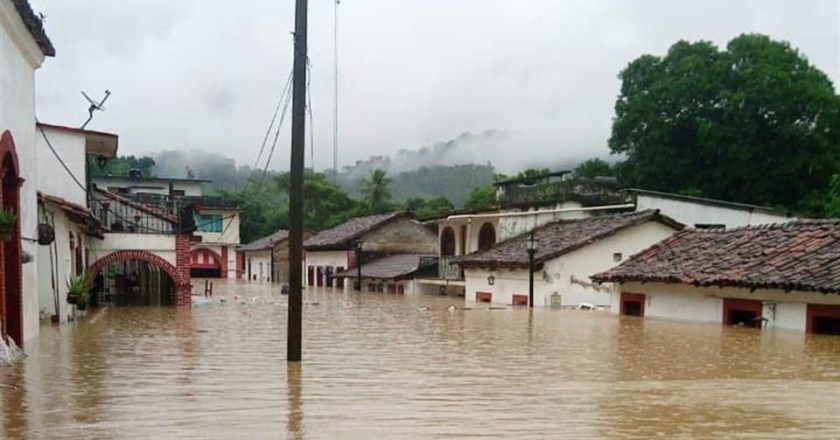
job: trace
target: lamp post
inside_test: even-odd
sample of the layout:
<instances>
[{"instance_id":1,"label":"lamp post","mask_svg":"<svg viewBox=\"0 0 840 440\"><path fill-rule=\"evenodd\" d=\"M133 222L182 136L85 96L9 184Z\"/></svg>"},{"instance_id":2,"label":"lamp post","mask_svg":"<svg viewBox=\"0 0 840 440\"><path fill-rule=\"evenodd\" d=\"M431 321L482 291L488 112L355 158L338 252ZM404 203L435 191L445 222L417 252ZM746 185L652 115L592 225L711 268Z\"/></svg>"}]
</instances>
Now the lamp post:
<instances>
[{"instance_id":1,"label":"lamp post","mask_svg":"<svg viewBox=\"0 0 840 440\"><path fill-rule=\"evenodd\" d=\"M361 291L362 281L361 282L362 276L361 268L362 262L361 258L362 256L362 250L363 242L360 238L353 241L353 245L356 255L357 274L356 289L357 291Z\"/></svg>"},{"instance_id":2,"label":"lamp post","mask_svg":"<svg viewBox=\"0 0 840 440\"><path fill-rule=\"evenodd\" d=\"M528 307L533 309L534 303L534 257L537 250L538 240L535 239L534 232L532 231L529 236L526 242L526 248L529 258L528 269L529 267L529 292Z\"/></svg>"}]
</instances>

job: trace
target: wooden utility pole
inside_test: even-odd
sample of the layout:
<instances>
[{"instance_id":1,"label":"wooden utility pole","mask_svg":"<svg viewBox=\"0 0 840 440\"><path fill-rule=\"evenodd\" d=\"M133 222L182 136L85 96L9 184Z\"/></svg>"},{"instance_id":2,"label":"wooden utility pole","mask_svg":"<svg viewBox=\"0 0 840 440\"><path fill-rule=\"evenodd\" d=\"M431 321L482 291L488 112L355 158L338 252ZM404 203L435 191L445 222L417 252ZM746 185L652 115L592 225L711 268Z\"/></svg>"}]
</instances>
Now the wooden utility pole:
<instances>
[{"instance_id":1,"label":"wooden utility pole","mask_svg":"<svg viewBox=\"0 0 840 440\"><path fill-rule=\"evenodd\" d=\"M287 362L300 362L302 357L302 267L303 245L303 197L305 142L307 41L307 30L308 0L296 0L294 45L293 87L290 172L289 215L290 236L289 241L289 283L287 345Z\"/></svg>"}]
</instances>

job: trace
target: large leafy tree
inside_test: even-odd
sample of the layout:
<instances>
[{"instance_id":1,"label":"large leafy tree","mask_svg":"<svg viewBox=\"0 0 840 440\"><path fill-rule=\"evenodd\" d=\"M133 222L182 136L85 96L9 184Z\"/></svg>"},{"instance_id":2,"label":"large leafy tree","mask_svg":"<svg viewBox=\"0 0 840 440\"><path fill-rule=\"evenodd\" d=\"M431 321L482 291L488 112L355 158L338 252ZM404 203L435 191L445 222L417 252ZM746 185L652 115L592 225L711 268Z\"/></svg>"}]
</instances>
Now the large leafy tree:
<instances>
[{"instance_id":1,"label":"large leafy tree","mask_svg":"<svg viewBox=\"0 0 840 440\"><path fill-rule=\"evenodd\" d=\"M362 179L360 184L361 192L364 196L364 200L371 212L375 214L382 213L389 211L394 208L391 204L391 195L389 187L391 180L383 169L376 169L371 172L370 177Z\"/></svg>"},{"instance_id":2,"label":"large leafy tree","mask_svg":"<svg viewBox=\"0 0 840 440\"><path fill-rule=\"evenodd\" d=\"M611 151L626 157L616 168L625 185L791 208L801 208L801 202L816 192L824 194L832 175L840 170L840 102L828 77L787 43L774 41L763 35L747 34L734 38L723 51L708 42L677 42L664 57L645 55L631 62L620 74L622 85L609 144Z\"/></svg>"},{"instance_id":3,"label":"large leafy tree","mask_svg":"<svg viewBox=\"0 0 840 440\"><path fill-rule=\"evenodd\" d=\"M598 158L592 158L581 163L573 169L574 176L581 177L593 178L601 176L613 176L614 172L613 167L607 162Z\"/></svg>"},{"instance_id":4,"label":"large leafy tree","mask_svg":"<svg viewBox=\"0 0 840 440\"><path fill-rule=\"evenodd\" d=\"M366 213L361 203L353 199L339 187L327 181L325 175L321 173L309 173L304 175L304 226L315 231L327 229L338 225L356 216L366 215ZM290 185L289 174L286 172L281 174L277 179L278 188L287 195Z\"/></svg>"},{"instance_id":5,"label":"large leafy tree","mask_svg":"<svg viewBox=\"0 0 840 440\"><path fill-rule=\"evenodd\" d=\"M414 197L409 197L405 203L405 208L413 212L418 219L425 219L438 218L446 215L450 213L454 210L454 205L447 199L443 197L430 198Z\"/></svg>"}]
</instances>

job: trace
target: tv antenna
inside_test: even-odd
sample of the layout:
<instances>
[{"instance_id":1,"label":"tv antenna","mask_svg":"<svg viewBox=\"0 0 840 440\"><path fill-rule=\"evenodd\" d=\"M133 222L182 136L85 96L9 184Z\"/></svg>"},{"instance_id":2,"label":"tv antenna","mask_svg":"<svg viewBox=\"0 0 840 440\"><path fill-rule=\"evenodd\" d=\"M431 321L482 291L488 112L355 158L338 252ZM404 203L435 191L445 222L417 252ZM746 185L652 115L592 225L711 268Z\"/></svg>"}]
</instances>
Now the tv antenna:
<instances>
[{"instance_id":1,"label":"tv antenna","mask_svg":"<svg viewBox=\"0 0 840 440\"><path fill-rule=\"evenodd\" d=\"M96 101L91 98L83 91L81 93L90 104L88 109L89 115L88 119L84 123L80 128L83 129L87 126L92 119L95 111L105 111L104 104L106 100L107 100L111 93L108 89L107 91L106 89L104 97L100 101Z\"/></svg>"}]
</instances>

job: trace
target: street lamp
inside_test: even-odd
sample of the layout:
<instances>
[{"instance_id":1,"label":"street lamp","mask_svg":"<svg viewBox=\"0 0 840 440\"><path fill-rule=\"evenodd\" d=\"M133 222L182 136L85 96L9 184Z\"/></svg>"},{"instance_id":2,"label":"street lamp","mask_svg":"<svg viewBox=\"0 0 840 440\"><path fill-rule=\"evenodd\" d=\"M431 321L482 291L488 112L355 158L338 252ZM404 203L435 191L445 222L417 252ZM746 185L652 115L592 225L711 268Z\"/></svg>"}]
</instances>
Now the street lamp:
<instances>
[{"instance_id":1,"label":"street lamp","mask_svg":"<svg viewBox=\"0 0 840 440\"><path fill-rule=\"evenodd\" d=\"M353 246L356 255L357 273L356 290L361 292L362 281L362 277L361 268L362 262L361 258L362 254L363 239L357 239L353 241Z\"/></svg>"},{"instance_id":2,"label":"street lamp","mask_svg":"<svg viewBox=\"0 0 840 440\"><path fill-rule=\"evenodd\" d=\"M528 304L529 308L533 308L534 302L534 257L537 250L538 245L538 241L535 237L532 230L526 242L526 248L529 258L528 269L529 267L529 297Z\"/></svg>"}]
</instances>

